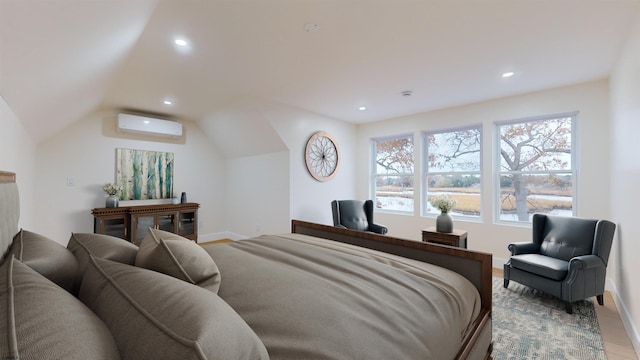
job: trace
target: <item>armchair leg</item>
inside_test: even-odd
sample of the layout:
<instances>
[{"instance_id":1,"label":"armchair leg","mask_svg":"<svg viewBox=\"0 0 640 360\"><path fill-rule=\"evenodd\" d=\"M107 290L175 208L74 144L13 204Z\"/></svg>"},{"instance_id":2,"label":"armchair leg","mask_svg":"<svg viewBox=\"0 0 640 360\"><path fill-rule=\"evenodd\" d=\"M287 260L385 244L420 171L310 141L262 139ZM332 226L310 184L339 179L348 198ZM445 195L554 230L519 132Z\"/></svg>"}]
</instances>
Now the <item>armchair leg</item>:
<instances>
[{"instance_id":1,"label":"armchair leg","mask_svg":"<svg viewBox=\"0 0 640 360\"><path fill-rule=\"evenodd\" d=\"M604 298L603 294L601 295L597 295L597 301L599 305L603 306L604 304Z\"/></svg>"},{"instance_id":2,"label":"armchair leg","mask_svg":"<svg viewBox=\"0 0 640 360\"><path fill-rule=\"evenodd\" d=\"M503 269L504 287L504 288L508 288L509 283L510 279L510 260L508 260L507 263L504 264Z\"/></svg>"},{"instance_id":3,"label":"armchair leg","mask_svg":"<svg viewBox=\"0 0 640 360\"><path fill-rule=\"evenodd\" d=\"M569 314L573 314L572 305L572 303L568 302L566 302L565 305L566 312Z\"/></svg>"}]
</instances>

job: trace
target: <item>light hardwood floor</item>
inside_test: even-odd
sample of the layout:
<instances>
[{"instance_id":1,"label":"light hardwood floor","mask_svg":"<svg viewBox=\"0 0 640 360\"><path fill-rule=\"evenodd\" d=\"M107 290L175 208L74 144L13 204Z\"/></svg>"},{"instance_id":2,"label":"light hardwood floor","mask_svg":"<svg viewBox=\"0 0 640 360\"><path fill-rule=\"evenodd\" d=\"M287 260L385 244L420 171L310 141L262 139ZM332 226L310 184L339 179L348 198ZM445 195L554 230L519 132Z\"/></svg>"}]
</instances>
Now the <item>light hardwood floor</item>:
<instances>
[{"instance_id":1,"label":"light hardwood floor","mask_svg":"<svg viewBox=\"0 0 640 360\"><path fill-rule=\"evenodd\" d=\"M228 239L221 239L219 240L209 241L207 242L199 243L199 245L206 245L218 243L224 243L231 242L234 240Z\"/></svg>"},{"instance_id":2,"label":"light hardwood floor","mask_svg":"<svg viewBox=\"0 0 640 360\"><path fill-rule=\"evenodd\" d=\"M608 360L636 360L638 359L631 342L625 330L618 311L612 296L609 292L605 292L604 301L604 306L598 305L595 296L593 299L603 339L605 350ZM504 272L500 269L493 268L493 275L496 277L502 277Z\"/></svg>"}]
</instances>

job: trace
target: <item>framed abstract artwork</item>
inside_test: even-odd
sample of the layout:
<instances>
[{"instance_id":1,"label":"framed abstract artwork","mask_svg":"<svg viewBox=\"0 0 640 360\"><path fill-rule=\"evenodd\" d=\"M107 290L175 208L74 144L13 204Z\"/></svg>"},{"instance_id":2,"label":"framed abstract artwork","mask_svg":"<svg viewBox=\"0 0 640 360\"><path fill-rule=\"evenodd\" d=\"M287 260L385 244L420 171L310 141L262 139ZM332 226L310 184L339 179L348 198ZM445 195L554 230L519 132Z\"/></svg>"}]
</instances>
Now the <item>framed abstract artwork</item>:
<instances>
[{"instance_id":1,"label":"framed abstract artwork","mask_svg":"<svg viewBox=\"0 0 640 360\"><path fill-rule=\"evenodd\" d=\"M174 154L167 152L125 149L118 148L116 151L116 184L122 186L122 191L120 195L120 200L164 199L173 197Z\"/></svg>"}]
</instances>

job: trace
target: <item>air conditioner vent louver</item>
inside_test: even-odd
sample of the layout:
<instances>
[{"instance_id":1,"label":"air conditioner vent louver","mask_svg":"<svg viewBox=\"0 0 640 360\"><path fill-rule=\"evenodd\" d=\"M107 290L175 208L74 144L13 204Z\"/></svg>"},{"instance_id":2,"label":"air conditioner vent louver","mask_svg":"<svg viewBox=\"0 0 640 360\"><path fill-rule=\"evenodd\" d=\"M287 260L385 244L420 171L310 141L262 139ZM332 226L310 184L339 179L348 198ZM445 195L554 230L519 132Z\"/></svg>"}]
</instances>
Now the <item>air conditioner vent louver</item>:
<instances>
[{"instance_id":1,"label":"air conditioner vent louver","mask_svg":"<svg viewBox=\"0 0 640 360\"><path fill-rule=\"evenodd\" d=\"M161 136L177 137L182 136L182 124L178 122L173 121L128 114L118 114L118 118L117 127L119 131L147 134Z\"/></svg>"}]
</instances>

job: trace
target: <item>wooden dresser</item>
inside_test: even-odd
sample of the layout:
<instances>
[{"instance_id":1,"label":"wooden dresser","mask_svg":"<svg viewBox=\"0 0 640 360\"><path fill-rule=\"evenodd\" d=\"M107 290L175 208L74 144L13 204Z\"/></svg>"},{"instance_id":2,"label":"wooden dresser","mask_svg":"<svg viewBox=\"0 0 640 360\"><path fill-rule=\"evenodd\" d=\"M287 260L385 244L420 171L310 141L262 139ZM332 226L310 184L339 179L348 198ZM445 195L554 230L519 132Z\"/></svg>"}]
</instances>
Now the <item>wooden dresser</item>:
<instances>
[{"instance_id":1,"label":"wooden dresser","mask_svg":"<svg viewBox=\"0 0 640 360\"><path fill-rule=\"evenodd\" d=\"M175 233L189 239L197 241L197 216L199 203L186 203L182 204L168 204L118 207L114 208L96 208L91 210L94 217L94 233L104 234L118 237L139 245L147 233L149 227Z\"/></svg>"}]
</instances>

